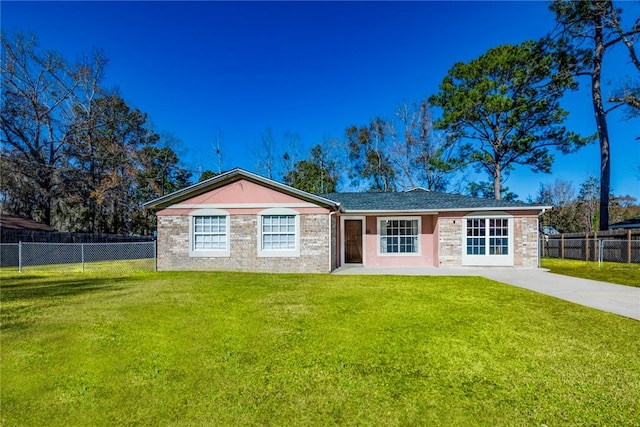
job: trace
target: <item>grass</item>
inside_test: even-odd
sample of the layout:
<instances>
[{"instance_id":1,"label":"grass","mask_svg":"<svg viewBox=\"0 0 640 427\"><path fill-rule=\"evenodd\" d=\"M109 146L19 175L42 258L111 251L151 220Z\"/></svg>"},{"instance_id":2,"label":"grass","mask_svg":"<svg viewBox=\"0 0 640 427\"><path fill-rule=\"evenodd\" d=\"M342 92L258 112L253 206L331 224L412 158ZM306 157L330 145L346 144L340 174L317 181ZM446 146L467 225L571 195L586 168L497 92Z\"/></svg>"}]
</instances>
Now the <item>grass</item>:
<instances>
[{"instance_id":1,"label":"grass","mask_svg":"<svg viewBox=\"0 0 640 427\"><path fill-rule=\"evenodd\" d=\"M480 278L240 274L236 273L147 273L125 274L90 273L74 275L3 275L1 286L1 333L0 424L37 426L136 425L508 425L512 426L601 425L640 425L640 322Z\"/></svg>"},{"instance_id":2,"label":"grass","mask_svg":"<svg viewBox=\"0 0 640 427\"><path fill-rule=\"evenodd\" d=\"M61 264L49 264L27 265L22 267L22 272L51 274L91 272L108 272L112 271L127 272L154 271L155 267L155 259L151 258L145 259L119 260L80 262L72 262ZM0 274L12 274L20 271L18 266L0 268Z\"/></svg>"},{"instance_id":3,"label":"grass","mask_svg":"<svg viewBox=\"0 0 640 427\"><path fill-rule=\"evenodd\" d=\"M600 265L596 262L590 262L574 260L552 259L547 258L542 259L541 266L548 269L554 273L612 283L637 287L640 287L640 264L630 264L622 263L604 262Z\"/></svg>"}]
</instances>

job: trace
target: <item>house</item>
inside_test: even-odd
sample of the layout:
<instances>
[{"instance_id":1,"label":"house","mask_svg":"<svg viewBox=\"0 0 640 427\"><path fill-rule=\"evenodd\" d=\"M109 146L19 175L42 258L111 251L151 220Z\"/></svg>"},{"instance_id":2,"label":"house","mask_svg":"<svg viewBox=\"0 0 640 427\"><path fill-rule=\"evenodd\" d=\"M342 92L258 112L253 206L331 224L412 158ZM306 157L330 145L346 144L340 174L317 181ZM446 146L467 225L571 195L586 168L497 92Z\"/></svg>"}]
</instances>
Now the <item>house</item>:
<instances>
[{"instance_id":1,"label":"house","mask_svg":"<svg viewBox=\"0 0 640 427\"><path fill-rule=\"evenodd\" d=\"M55 230L53 227L21 216L0 214L0 243L17 243L21 241L37 241L41 236L49 237Z\"/></svg>"},{"instance_id":2,"label":"house","mask_svg":"<svg viewBox=\"0 0 640 427\"><path fill-rule=\"evenodd\" d=\"M616 229L626 230L631 229L640 229L640 216L637 216L637 217L622 221L612 224L609 225L609 229L615 230Z\"/></svg>"},{"instance_id":3,"label":"house","mask_svg":"<svg viewBox=\"0 0 640 427\"><path fill-rule=\"evenodd\" d=\"M51 232L55 231L55 229L45 224L24 217L13 215L6 215L2 214L0 217L0 228L5 229L19 230L40 231L44 231Z\"/></svg>"},{"instance_id":4,"label":"house","mask_svg":"<svg viewBox=\"0 0 640 427\"><path fill-rule=\"evenodd\" d=\"M147 203L144 207L155 210L157 216L158 250L157 264L159 270L224 270L270 272L330 272L342 265L353 264L371 267L431 267L492 266L538 267L538 216L547 207L530 205L525 203L493 200L416 189L408 192L380 193L338 193L314 195L240 169L235 169Z\"/></svg>"}]
</instances>

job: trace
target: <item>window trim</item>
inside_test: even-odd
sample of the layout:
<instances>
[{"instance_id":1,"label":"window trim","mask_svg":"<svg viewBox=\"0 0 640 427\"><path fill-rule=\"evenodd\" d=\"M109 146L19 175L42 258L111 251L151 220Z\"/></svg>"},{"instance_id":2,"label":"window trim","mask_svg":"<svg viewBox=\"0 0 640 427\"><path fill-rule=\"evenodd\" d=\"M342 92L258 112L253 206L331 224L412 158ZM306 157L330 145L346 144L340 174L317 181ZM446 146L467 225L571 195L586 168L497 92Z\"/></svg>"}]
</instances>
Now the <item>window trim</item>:
<instances>
[{"instance_id":1,"label":"window trim","mask_svg":"<svg viewBox=\"0 0 640 427\"><path fill-rule=\"evenodd\" d=\"M227 211L219 209L198 209L189 213L189 257L231 257L231 243L230 220L230 215ZM212 216L224 216L226 221L226 240L227 242L226 249L221 250L215 249L198 250L194 248L195 241L194 237L195 228L194 230L195 217L210 217Z\"/></svg>"},{"instance_id":2,"label":"window trim","mask_svg":"<svg viewBox=\"0 0 640 427\"><path fill-rule=\"evenodd\" d=\"M494 212L476 212L465 215L462 219L461 232L462 236L461 240L462 262L463 266L514 266L515 239L514 226L514 216L506 212L500 211ZM484 221L486 233L483 237L485 244L485 254L467 254L467 220L472 220L479 219ZM502 238L503 236L491 236L489 225L489 220L494 219L507 219L507 254L490 254L490 247L491 249L490 239L498 237Z\"/></svg>"},{"instance_id":3,"label":"window trim","mask_svg":"<svg viewBox=\"0 0 640 427\"><path fill-rule=\"evenodd\" d=\"M257 215L257 257L300 257L300 243L301 239L300 214L298 211L288 208L270 208L259 212ZM294 235L295 249L263 249L263 218L267 216L294 216Z\"/></svg>"},{"instance_id":4,"label":"window trim","mask_svg":"<svg viewBox=\"0 0 640 427\"><path fill-rule=\"evenodd\" d=\"M422 223L421 216L388 216L386 217L376 217L377 238L376 242L377 250L377 257L413 257L422 255ZM395 253L383 252L381 250L381 238L386 237L381 234L382 229L381 222L389 220L402 220L417 221L417 252L399 252Z\"/></svg>"}]
</instances>

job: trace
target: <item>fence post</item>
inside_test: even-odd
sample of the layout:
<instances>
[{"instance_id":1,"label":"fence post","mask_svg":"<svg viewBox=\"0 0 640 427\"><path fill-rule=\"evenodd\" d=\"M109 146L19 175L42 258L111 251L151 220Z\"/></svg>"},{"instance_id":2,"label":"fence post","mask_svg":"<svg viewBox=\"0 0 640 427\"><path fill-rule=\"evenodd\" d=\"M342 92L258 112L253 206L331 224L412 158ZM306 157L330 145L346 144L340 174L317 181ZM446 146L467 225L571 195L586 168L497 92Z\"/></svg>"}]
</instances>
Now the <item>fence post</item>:
<instances>
[{"instance_id":1,"label":"fence post","mask_svg":"<svg viewBox=\"0 0 640 427\"><path fill-rule=\"evenodd\" d=\"M153 248L154 256L154 272L157 272L157 241L155 240L153 240L153 244L154 250Z\"/></svg>"},{"instance_id":2,"label":"fence post","mask_svg":"<svg viewBox=\"0 0 640 427\"><path fill-rule=\"evenodd\" d=\"M631 243L631 230L627 230L627 263L631 263L632 246Z\"/></svg>"},{"instance_id":3,"label":"fence post","mask_svg":"<svg viewBox=\"0 0 640 427\"><path fill-rule=\"evenodd\" d=\"M589 233L585 233L585 261L589 261Z\"/></svg>"},{"instance_id":4,"label":"fence post","mask_svg":"<svg viewBox=\"0 0 640 427\"><path fill-rule=\"evenodd\" d=\"M598 266L601 267L602 263L604 247L605 241L602 241L599 247L598 252Z\"/></svg>"},{"instance_id":5,"label":"fence post","mask_svg":"<svg viewBox=\"0 0 640 427\"><path fill-rule=\"evenodd\" d=\"M564 237L564 232L562 235L561 233L561 259L564 259L565 257Z\"/></svg>"},{"instance_id":6,"label":"fence post","mask_svg":"<svg viewBox=\"0 0 640 427\"><path fill-rule=\"evenodd\" d=\"M599 242L597 236L597 232L594 232L594 261L596 260L596 256L598 255L599 246Z\"/></svg>"},{"instance_id":7,"label":"fence post","mask_svg":"<svg viewBox=\"0 0 640 427\"><path fill-rule=\"evenodd\" d=\"M19 267L19 273L22 273L22 241L19 241L19 251L18 255Z\"/></svg>"},{"instance_id":8,"label":"fence post","mask_svg":"<svg viewBox=\"0 0 640 427\"><path fill-rule=\"evenodd\" d=\"M84 252L84 243L82 243L80 244L81 250L81 255L82 271L84 274L85 270Z\"/></svg>"}]
</instances>

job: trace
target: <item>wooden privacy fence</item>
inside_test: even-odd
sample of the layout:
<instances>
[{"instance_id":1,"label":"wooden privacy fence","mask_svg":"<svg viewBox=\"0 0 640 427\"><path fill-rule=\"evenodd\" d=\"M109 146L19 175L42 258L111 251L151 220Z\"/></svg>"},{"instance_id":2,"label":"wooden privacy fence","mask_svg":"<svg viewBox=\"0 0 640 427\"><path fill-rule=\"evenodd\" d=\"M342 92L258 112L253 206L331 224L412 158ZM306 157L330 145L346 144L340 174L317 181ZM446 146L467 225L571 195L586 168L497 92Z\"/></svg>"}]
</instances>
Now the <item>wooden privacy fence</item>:
<instances>
[{"instance_id":1,"label":"wooden privacy fence","mask_svg":"<svg viewBox=\"0 0 640 427\"><path fill-rule=\"evenodd\" d=\"M632 230L613 230L604 232L578 233L572 233L556 235L541 235L541 257L602 262L606 261L628 263L640 263L640 229Z\"/></svg>"}]
</instances>

